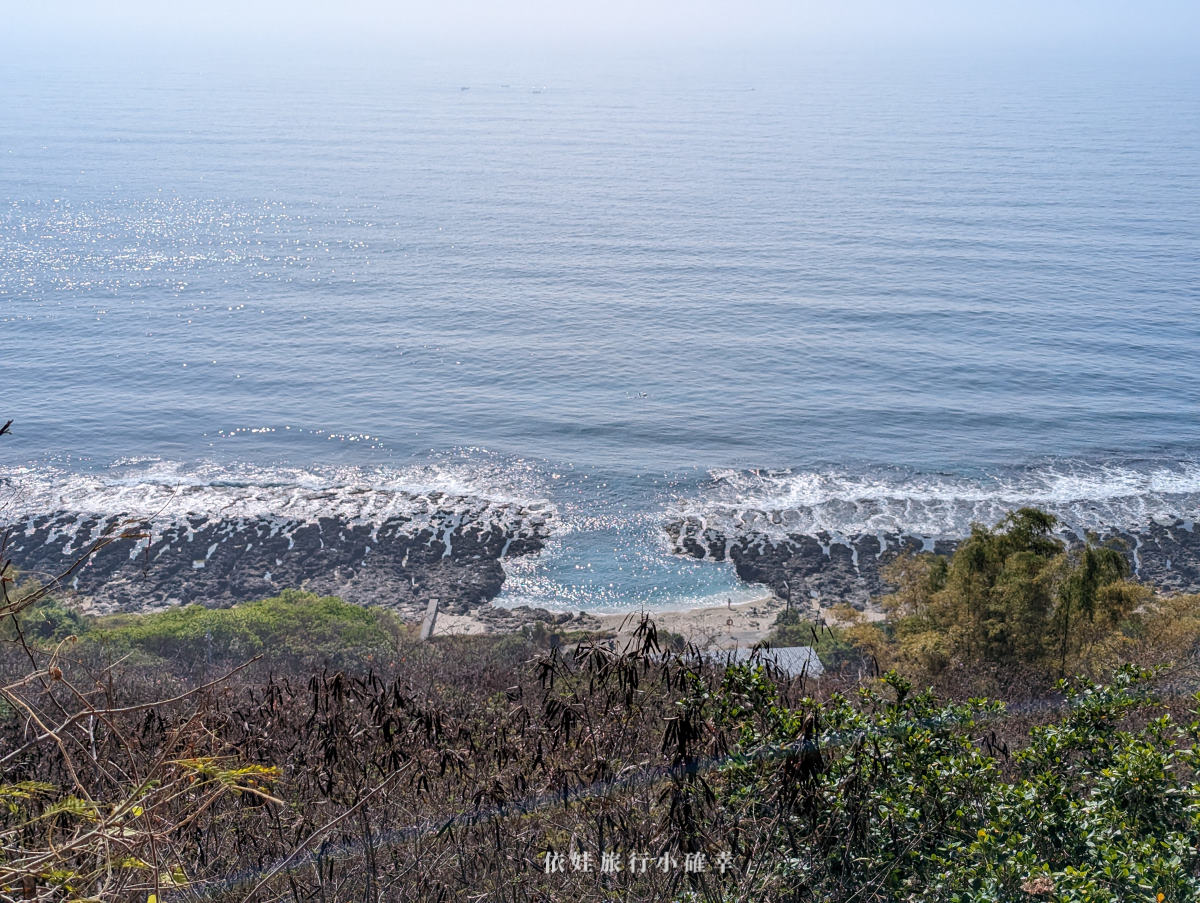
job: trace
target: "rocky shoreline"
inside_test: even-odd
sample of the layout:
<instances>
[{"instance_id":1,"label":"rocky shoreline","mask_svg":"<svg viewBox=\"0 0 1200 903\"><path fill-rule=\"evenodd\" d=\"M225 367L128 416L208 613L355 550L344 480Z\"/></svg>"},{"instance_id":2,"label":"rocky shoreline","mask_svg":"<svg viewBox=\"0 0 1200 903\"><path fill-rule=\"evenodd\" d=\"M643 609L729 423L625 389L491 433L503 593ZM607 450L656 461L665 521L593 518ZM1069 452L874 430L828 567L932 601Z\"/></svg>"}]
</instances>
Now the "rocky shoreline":
<instances>
[{"instance_id":1,"label":"rocky shoreline","mask_svg":"<svg viewBox=\"0 0 1200 903\"><path fill-rule=\"evenodd\" d=\"M540 554L551 534L554 509L544 502L498 501L439 493L391 495L386 516L354 516L343 490L327 514L273 516L262 511L225 516L212 508L164 520L139 516L67 511L18 519L9 528L3 551L26 577L47 580L67 570L97 539L126 532L135 535L104 546L70 575L64 587L89 610L98 614L151 611L191 602L217 608L295 588L337 596L353 603L388 607L407 620L420 620L431 597L445 616L466 616L482 630L506 630L536 620L559 624L593 620L579 615L525 608L507 609L489 604L503 589L505 558ZM847 601L861 610L876 611L876 598L890 590L882 575L888 563L904 552L952 553L959 540L892 533L837 536L826 533L786 532L767 511L713 523L693 514L663 524L674 552L698 559L732 563L740 580L766 586L777 598L815 609ZM1193 521L1177 519L1170 523L1152 522L1138 529L1099 532L1100 539L1123 547L1135 577L1165 592L1200 592L1200 532ZM323 493L304 496L307 511L320 511ZM1083 533L1064 532L1067 542L1082 542Z\"/></svg>"},{"instance_id":2,"label":"rocky shoreline","mask_svg":"<svg viewBox=\"0 0 1200 903\"><path fill-rule=\"evenodd\" d=\"M295 587L361 604L383 605L406 617L418 617L430 597L437 597L444 611L463 612L484 606L499 593L504 579L502 559L538 553L551 532L548 514L540 508L475 500L433 498L431 509L419 515L390 517L375 523L336 516L301 519L189 515L163 525L133 517L59 512L18 522L9 532L5 553L26 577L46 580L67 570L91 544L102 537L133 533L137 538L120 539L96 551L64 583L94 613L155 610L188 602L219 608Z\"/></svg>"},{"instance_id":3,"label":"rocky shoreline","mask_svg":"<svg viewBox=\"0 0 1200 903\"><path fill-rule=\"evenodd\" d=\"M702 518L693 516L670 521L665 527L675 552L699 559L732 562L740 579L768 586L776 595L796 601L809 600L818 607L847 602L862 610L872 609L872 599L890 590L881 571L901 553L927 551L949 555L957 546L959 540L888 533L841 537L828 534L778 533L750 529L734 533L709 525ZM1134 577L1164 592L1200 593L1200 532L1193 521L1178 519L1169 524L1151 523L1135 530L1112 530L1097 534L1100 542L1115 542L1127 556ZM1071 544L1083 541L1083 535L1067 532L1061 537Z\"/></svg>"}]
</instances>

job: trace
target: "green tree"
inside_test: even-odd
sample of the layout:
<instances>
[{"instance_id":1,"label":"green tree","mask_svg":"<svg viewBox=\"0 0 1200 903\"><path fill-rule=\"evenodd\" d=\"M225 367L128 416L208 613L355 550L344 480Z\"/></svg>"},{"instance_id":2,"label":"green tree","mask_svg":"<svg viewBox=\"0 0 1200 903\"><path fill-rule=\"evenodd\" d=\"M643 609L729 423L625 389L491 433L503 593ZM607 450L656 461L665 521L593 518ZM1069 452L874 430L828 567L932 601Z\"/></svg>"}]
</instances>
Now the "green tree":
<instances>
[{"instance_id":1,"label":"green tree","mask_svg":"<svg viewBox=\"0 0 1200 903\"><path fill-rule=\"evenodd\" d=\"M1091 537L1082 547L1070 548L1053 534L1056 518L1034 508L1021 508L991 528L977 524L949 559L928 555L902 558L887 573L898 588L884 603L890 613L899 662L934 673L952 662L968 663L983 662L1004 666L1037 665L1064 675L1146 598L1146 590L1128 582L1128 564L1118 549L1099 545Z\"/></svg>"}]
</instances>

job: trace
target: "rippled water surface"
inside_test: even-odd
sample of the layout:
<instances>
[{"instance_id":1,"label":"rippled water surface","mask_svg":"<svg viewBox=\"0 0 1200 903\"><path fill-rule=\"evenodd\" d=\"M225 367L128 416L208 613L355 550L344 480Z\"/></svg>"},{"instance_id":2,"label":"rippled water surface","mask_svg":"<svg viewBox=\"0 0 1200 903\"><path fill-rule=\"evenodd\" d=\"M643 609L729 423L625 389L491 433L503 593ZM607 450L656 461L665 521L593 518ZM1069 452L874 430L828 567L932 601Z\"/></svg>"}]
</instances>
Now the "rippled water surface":
<instances>
[{"instance_id":1,"label":"rippled water surface","mask_svg":"<svg viewBox=\"0 0 1200 903\"><path fill-rule=\"evenodd\" d=\"M147 65L19 61L0 64L0 398L18 430L0 454L5 481L28 504L149 505L165 487L194 487L178 505L210 505L232 493L269 508L300 487L412 489L549 502L558 537L541 559L512 564L507 599L573 607L676 604L744 590L717 566L669 557L659 524L677 512L744 520L748 511L781 512L804 529L952 531L1025 501L1042 503L1081 523L1196 516L1200 509L1200 76L1193 60L867 56L794 58L403 61L160 61Z\"/></svg>"}]
</instances>

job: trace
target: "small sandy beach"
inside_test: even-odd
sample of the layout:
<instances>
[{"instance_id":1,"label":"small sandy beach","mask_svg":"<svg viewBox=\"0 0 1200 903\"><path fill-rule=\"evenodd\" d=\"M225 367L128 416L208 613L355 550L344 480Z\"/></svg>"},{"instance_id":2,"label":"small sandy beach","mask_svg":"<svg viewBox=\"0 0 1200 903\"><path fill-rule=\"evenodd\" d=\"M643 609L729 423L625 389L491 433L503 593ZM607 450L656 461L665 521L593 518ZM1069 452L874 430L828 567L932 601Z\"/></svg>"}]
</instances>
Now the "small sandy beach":
<instances>
[{"instance_id":1,"label":"small sandy beach","mask_svg":"<svg viewBox=\"0 0 1200 903\"><path fill-rule=\"evenodd\" d=\"M648 611L659 630L678 634L701 648L731 648L752 646L766 637L785 603L769 594L754 600L736 604L676 610L652 610ZM639 624L641 611L620 614L585 614L558 628L563 631L589 630L621 636L631 636ZM472 614L464 615L441 613L437 618L433 636L491 633L499 627L494 621L486 621Z\"/></svg>"}]
</instances>

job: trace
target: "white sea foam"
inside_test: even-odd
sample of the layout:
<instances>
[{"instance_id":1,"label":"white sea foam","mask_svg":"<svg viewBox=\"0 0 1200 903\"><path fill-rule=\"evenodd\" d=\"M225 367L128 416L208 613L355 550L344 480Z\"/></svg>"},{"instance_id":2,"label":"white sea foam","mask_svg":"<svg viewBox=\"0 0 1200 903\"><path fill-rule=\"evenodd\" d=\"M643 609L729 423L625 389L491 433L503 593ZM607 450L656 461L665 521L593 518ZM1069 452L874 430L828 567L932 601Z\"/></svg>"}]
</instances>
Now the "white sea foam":
<instances>
[{"instance_id":1,"label":"white sea foam","mask_svg":"<svg viewBox=\"0 0 1200 903\"><path fill-rule=\"evenodd\" d=\"M185 465L166 461L139 461L96 473L84 473L50 467L0 468L0 510L10 522L60 512L85 516L120 516L151 519L160 525L198 520L262 520L314 522L320 518L335 518L354 523L378 523L394 518L405 518L417 525L435 525L446 530L465 524L493 523L507 529L552 523L557 511L546 499L521 493L521 487L488 482L486 475L440 464L404 469L317 468L309 469L252 466Z\"/></svg>"},{"instance_id":2,"label":"white sea foam","mask_svg":"<svg viewBox=\"0 0 1200 903\"><path fill-rule=\"evenodd\" d=\"M1033 505L1057 515L1067 531L1137 529L1153 523L1193 522L1200 514L1200 462L1184 461L1168 464L1087 463L1067 461L973 476L911 473L893 470L855 473L848 471L715 471L699 496L671 504L668 519L696 519L706 528L727 535L755 533L770 536L825 533L838 537L903 533L928 537L963 536L973 523L993 524L1014 508Z\"/></svg>"}]
</instances>

